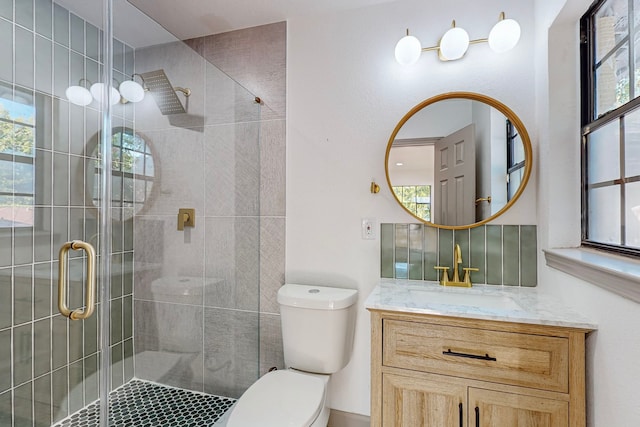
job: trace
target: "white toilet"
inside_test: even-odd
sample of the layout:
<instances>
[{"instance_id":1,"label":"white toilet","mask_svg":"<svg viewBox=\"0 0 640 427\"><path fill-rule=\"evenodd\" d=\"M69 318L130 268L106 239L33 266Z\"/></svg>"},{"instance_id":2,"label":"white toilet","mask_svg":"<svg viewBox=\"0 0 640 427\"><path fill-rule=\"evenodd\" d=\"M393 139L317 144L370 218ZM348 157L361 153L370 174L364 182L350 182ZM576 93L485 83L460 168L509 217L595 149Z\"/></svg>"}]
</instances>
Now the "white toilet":
<instances>
[{"instance_id":1,"label":"white toilet","mask_svg":"<svg viewBox=\"0 0 640 427\"><path fill-rule=\"evenodd\" d=\"M326 406L329 376L346 366L351 356L355 324L357 291L329 287L286 284L279 289L277 301L280 305L285 365L288 369L273 371L265 375L252 385L237 401L228 419L227 427L327 427L330 409Z\"/></svg>"}]
</instances>

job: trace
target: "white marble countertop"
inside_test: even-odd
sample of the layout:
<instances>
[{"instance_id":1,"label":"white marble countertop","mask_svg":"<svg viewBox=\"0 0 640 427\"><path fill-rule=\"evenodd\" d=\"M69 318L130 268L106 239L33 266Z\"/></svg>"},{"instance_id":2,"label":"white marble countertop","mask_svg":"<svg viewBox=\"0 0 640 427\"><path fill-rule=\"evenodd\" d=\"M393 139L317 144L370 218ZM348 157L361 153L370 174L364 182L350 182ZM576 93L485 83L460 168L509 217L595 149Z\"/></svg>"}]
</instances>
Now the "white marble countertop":
<instances>
[{"instance_id":1,"label":"white marble countertop","mask_svg":"<svg viewBox=\"0 0 640 427\"><path fill-rule=\"evenodd\" d=\"M435 282L392 279L381 279L366 301L364 306L368 309L460 317L465 318L480 319L586 329L597 329L597 325L587 319L577 311L565 306L552 296L544 293L536 288L487 285L475 285L471 288L444 287Z\"/></svg>"}]
</instances>

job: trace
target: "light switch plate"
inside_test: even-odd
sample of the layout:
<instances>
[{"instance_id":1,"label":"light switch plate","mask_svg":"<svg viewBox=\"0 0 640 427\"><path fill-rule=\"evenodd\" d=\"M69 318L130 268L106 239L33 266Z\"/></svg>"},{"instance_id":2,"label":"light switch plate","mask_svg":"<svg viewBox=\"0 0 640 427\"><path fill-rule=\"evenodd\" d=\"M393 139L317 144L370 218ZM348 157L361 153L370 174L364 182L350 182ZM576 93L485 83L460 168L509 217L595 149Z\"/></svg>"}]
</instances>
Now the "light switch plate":
<instances>
[{"instance_id":1,"label":"light switch plate","mask_svg":"<svg viewBox=\"0 0 640 427\"><path fill-rule=\"evenodd\" d=\"M376 218L363 218L361 222L361 227L362 239L369 240L376 240Z\"/></svg>"}]
</instances>

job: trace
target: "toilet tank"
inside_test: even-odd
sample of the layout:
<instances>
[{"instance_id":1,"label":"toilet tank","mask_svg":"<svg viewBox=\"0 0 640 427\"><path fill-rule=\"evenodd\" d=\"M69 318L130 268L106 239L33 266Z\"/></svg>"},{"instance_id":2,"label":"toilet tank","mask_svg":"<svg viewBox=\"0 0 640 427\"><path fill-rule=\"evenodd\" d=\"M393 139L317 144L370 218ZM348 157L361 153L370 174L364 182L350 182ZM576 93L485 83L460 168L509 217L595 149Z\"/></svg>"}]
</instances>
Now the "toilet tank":
<instances>
[{"instance_id":1,"label":"toilet tank","mask_svg":"<svg viewBox=\"0 0 640 427\"><path fill-rule=\"evenodd\" d=\"M357 290L327 287L292 284L286 284L279 289L277 301L280 305L284 358L286 367L314 373L331 374L337 372L347 365L351 356L355 326Z\"/></svg>"}]
</instances>

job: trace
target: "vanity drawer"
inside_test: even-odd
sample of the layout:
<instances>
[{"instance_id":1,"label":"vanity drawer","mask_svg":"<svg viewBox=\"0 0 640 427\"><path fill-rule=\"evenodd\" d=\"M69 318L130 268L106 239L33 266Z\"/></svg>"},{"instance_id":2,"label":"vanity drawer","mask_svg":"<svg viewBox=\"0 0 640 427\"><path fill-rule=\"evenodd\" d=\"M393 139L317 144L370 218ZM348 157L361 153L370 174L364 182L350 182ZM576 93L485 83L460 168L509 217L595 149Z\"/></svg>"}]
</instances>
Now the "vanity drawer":
<instances>
[{"instance_id":1,"label":"vanity drawer","mask_svg":"<svg viewBox=\"0 0 640 427\"><path fill-rule=\"evenodd\" d=\"M507 332L384 319L383 324L383 365L393 367L488 381L560 392L568 392L569 359L568 339L559 337Z\"/></svg>"}]
</instances>

